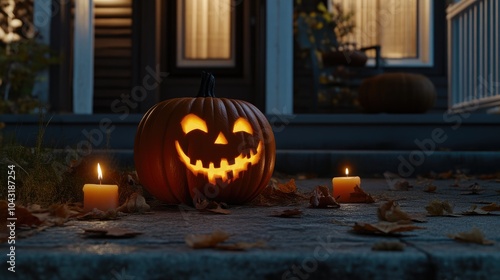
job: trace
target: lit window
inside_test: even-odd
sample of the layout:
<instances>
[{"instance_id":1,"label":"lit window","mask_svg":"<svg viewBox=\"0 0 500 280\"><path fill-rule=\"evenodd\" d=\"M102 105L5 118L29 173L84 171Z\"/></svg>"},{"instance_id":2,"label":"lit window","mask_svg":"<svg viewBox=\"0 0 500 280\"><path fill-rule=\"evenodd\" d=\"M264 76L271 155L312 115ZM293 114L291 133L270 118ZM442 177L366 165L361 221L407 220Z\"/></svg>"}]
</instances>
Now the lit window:
<instances>
[{"instance_id":1,"label":"lit window","mask_svg":"<svg viewBox=\"0 0 500 280\"><path fill-rule=\"evenodd\" d=\"M377 45L381 45L381 54L386 66L433 66L432 48L432 29L433 25L432 18L432 4L433 0L362 0L333 0L333 2L341 4L345 11L354 11L355 28L353 34L348 36L347 41L356 43L358 47Z\"/></svg>"},{"instance_id":2,"label":"lit window","mask_svg":"<svg viewBox=\"0 0 500 280\"><path fill-rule=\"evenodd\" d=\"M177 0L177 67L196 67L203 66L226 67L235 67L235 41L234 30L235 14L232 5L232 0Z\"/></svg>"}]
</instances>

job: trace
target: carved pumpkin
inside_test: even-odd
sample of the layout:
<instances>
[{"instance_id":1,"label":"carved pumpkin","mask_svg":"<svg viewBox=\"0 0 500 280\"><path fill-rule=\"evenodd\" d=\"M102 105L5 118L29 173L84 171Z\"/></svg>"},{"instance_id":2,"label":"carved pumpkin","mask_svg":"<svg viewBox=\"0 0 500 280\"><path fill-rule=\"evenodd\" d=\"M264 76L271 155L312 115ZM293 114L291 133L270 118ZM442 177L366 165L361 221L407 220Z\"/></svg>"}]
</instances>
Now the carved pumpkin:
<instances>
[{"instance_id":1,"label":"carved pumpkin","mask_svg":"<svg viewBox=\"0 0 500 280\"><path fill-rule=\"evenodd\" d=\"M404 73L384 73L364 80L359 89L358 95L361 106L369 113L379 113L383 112L390 113L423 113L428 110L434 105L436 97L436 90L432 82L426 77L420 74Z\"/></svg>"},{"instance_id":2,"label":"carved pumpkin","mask_svg":"<svg viewBox=\"0 0 500 280\"><path fill-rule=\"evenodd\" d=\"M209 73L204 73L199 93L196 98L177 98L164 101L152 107L143 117L138 127L134 147L135 165L140 181L149 192L160 200L170 203L190 203L203 198L230 203L241 204L254 198L265 188L273 172L275 160L275 141L271 127L266 118L256 107L245 101L214 97L214 77Z\"/></svg>"}]
</instances>

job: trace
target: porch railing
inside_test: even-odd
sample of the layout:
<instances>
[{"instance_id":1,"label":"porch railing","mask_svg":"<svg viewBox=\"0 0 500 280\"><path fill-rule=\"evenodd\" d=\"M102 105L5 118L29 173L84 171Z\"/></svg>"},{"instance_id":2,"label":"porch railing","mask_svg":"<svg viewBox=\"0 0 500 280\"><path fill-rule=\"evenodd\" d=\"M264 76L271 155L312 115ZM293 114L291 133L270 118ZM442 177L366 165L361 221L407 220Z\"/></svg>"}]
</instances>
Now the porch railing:
<instances>
[{"instance_id":1,"label":"porch railing","mask_svg":"<svg viewBox=\"0 0 500 280\"><path fill-rule=\"evenodd\" d=\"M451 112L470 111L482 108L500 106L500 100L499 41L500 33L499 18L500 4L498 0L462 0L447 8L448 36L448 66L449 108Z\"/></svg>"}]
</instances>

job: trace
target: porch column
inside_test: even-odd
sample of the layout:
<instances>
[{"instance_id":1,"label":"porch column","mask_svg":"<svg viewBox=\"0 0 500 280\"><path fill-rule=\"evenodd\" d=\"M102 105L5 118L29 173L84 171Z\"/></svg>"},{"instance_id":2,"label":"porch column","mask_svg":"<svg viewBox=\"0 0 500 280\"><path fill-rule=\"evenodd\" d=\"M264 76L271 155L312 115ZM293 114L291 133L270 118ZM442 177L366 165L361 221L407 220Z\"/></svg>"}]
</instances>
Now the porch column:
<instances>
[{"instance_id":1,"label":"porch column","mask_svg":"<svg viewBox=\"0 0 500 280\"><path fill-rule=\"evenodd\" d=\"M74 2L75 19L74 20L74 40L73 91L73 113L78 114L92 114L93 110L93 90L94 74L93 70L94 54L94 23L93 0L79 0Z\"/></svg>"},{"instance_id":2,"label":"porch column","mask_svg":"<svg viewBox=\"0 0 500 280\"><path fill-rule=\"evenodd\" d=\"M267 0L266 3L266 80L266 114L293 114L293 1L289 0Z\"/></svg>"}]
</instances>

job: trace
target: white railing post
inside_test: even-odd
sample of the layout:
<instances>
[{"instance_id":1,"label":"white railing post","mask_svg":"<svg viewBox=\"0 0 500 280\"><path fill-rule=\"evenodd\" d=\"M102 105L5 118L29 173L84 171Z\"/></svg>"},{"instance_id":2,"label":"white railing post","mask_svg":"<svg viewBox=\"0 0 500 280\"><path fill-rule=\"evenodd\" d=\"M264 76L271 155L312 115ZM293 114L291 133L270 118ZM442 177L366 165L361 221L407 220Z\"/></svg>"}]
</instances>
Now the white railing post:
<instances>
[{"instance_id":1,"label":"white railing post","mask_svg":"<svg viewBox=\"0 0 500 280\"><path fill-rule=\"evenodd\" d=\"M73 71L73 113L78 114L92 114L93 110L93 105L94 63L94 25L93 0L79 0L74 2L74 38Z\"/></svg>"}]
</instances>

